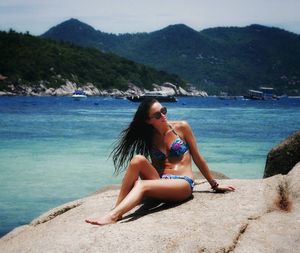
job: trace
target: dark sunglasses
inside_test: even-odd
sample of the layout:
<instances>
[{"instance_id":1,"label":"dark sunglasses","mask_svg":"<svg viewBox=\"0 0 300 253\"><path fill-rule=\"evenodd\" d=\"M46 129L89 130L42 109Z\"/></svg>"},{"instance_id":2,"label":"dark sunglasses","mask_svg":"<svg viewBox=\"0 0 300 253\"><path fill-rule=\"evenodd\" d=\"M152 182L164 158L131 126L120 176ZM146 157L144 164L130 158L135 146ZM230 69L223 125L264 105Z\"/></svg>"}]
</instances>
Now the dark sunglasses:
<instances>
[{"instance_id":1,"label":"dark sunglasses","mask_svg":"<svg viewBox=\"0 0 300 253\"><path fill-rule=\"evenodd\" d=\"M167 108L166 107L162 107L159 112L155 112L150 118L154 118L158 120L159 119L160 119L162 115L166 115L167 113Z\"/></svg>"}]
</instances>

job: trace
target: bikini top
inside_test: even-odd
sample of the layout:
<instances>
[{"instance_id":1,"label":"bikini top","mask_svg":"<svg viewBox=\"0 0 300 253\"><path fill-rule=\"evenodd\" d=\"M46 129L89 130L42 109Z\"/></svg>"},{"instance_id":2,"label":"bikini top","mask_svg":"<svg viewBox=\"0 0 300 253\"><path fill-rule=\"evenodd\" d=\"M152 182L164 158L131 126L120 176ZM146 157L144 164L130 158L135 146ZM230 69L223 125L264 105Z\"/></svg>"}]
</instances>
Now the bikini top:
<instances>
[{"instance_id":1,"label":"bikini top","mask_svg":"<svg viewBox=\"0 0 300 253\"><path fill-rule=\"evenodd\" d=\"M170 146L169 153L169 155L167 155L159 149L157 147L153 146L151 150L151 155L156 159L162 161L166 160L169 157L181 157L185 152L189 150L188 144L183 141L179 136L176 131L172 128L171 129L175 134L177 137Z\"/></svg>"}]
</instances>

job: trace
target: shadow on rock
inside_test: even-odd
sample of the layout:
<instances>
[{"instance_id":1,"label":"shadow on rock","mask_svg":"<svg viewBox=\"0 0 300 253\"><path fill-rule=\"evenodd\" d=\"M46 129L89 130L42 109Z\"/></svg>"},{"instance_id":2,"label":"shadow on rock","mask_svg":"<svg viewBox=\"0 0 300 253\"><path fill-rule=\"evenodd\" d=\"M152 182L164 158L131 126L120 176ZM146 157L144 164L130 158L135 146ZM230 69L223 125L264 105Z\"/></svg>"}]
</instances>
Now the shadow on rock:
<instances>
[{"instance_id":1,"label":"shadow on rock","mask_svg":"<svg viewBox=\"0 0 300 253\"><path fill-rule=\"evenodd\" d=\"M135 212L124 217L121 221L121 223L125 223L129 222L134 221L144 216L149 214L158 212L179 206L193 199L194 198L193 194L191 197L184 201L180 202L162 202L158 200L149 198L144 199L140 208L135 211Z\"/></svg>"}]
</instances>

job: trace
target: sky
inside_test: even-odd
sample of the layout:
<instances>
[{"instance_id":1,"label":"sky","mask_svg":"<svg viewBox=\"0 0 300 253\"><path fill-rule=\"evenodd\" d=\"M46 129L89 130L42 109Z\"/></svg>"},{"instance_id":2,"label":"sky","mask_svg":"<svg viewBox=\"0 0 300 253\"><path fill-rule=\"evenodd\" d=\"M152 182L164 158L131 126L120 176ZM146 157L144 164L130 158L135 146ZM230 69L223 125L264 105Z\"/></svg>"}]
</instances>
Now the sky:
<instances>
[{"instance_id":1,"label":"sky","mask_svg":"<svg viewBox=\"0 0 300 253\"><path fill-rule=\"evenodd\" d=\"M203 29L222 26L222 27L235 26L241 27L253 24L259 24L274 27L278 27L295 33L300 34L300 0L83 0L85 1L69 0L0 0L0 30L8 31L11 28L18 32L24 32L29 31L30 34L36 35L40 35L52 27L71 18L75 18L103 32L119 34L120 33L152 32L173 24L184 24L198 31Z\"/></svg>"}]
</instances>

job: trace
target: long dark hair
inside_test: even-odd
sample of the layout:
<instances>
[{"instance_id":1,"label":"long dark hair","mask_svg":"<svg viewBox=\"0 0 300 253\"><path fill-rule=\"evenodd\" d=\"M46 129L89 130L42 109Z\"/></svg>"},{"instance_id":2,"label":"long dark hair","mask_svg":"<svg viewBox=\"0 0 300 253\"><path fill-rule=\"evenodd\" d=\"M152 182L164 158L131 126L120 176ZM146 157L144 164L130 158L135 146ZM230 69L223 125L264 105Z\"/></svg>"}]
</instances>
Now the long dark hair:
<instances>
[{"instance_id":1,"label":"long dark hair","mask_svg":"<svg viewBox=\"0 0 300 253\"><path fill-rule=\"evenodd\" d=\"M148 158L150 154L150 150L154 128L150 125L145 122L150 117L148 116L150 107L156 102L159 102L155 99L145 99L139 106L136 112L132 121L127 128L123 130L120 134L119 138L111 153L115 169L115 174L117 174L125 169L129 162L135 154L139 154L143 155Z\"/></svg>"}]
</instances>

